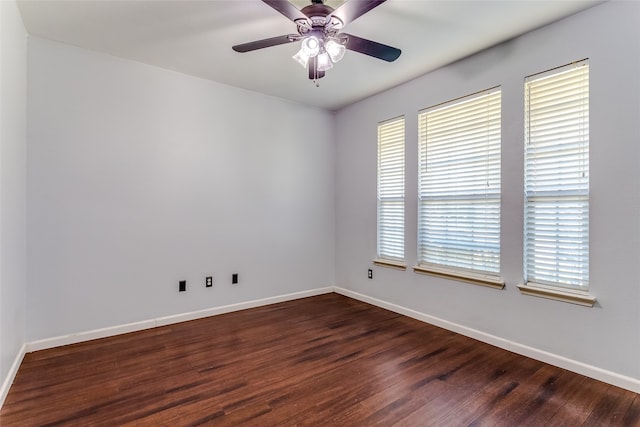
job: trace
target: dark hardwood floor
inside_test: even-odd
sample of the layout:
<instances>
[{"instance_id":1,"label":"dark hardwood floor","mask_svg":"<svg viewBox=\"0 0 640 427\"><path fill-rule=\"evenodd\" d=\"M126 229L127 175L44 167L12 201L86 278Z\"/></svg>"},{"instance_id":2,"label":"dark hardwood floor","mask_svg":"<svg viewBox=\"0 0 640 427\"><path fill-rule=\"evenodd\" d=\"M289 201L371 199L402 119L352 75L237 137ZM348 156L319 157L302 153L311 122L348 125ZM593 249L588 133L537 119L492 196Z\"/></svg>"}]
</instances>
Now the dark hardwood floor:
<instances>
[{"instance_id":1,"label":"dark hardwood floor","mask_svg":"<svg viewBox=\"0 0 640 427\"><path fill-rule=\"evenodd\" d=\"M328 294L27 354L0 413L1 426L105 425L167 426L224 425L287 426L297 425L340 426L640 426L640 395L496 348L462 336L337 294Z\"/></svg>"}]
</instances>

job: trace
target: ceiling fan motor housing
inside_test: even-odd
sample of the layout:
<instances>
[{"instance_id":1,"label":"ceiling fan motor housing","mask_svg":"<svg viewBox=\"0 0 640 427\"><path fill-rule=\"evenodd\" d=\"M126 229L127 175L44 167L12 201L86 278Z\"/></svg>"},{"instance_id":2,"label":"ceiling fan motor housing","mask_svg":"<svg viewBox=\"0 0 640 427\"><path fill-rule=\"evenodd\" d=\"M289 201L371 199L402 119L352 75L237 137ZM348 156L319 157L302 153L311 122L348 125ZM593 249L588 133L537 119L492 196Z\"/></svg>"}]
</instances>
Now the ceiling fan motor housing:
<instances>
[{"instance_id":1,"label":"ceiling fan motor housing","mask_svg":"<svg viewBox=\"0 0 640 427\"><path fill-rule=\"evenodd\" d=\"M310 18L314 16L320 16L325 17L334 11L332 7L325 5L322 3L313 3L308 5L301 9L301 12Z\"/></svg>"},{"instance_id":2,"label":"ceiling fan motor housing","mask_svg":"<svg viewBox=\"0 0 640 427\"><path fill-rule=\"evenodd\" d=\"M313 33L317 34L321 32L329 36L336 36L338 32L343 26L343 22L337 17L332 15L334 11L333 8L322 3L322 1L315 1L310 5L305 7L300 11L309 18L305 20L301 19L295 21L297 25L298 33L303 36L312 35L308 33Z\"/></svg>"}]
</instances>

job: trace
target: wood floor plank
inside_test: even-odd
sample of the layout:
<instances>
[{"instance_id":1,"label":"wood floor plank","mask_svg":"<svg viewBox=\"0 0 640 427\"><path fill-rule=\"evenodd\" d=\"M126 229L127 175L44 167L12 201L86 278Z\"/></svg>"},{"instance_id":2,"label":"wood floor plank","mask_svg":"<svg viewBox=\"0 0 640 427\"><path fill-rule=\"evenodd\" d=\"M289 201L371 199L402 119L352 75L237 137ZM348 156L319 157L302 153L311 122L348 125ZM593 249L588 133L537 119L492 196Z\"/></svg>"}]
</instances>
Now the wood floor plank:
<instances>
[{"instance_id":1,"label":"wood floor plank","mask_svg":"<svg viewBox=\"0 0 640 427\"><path fill-rule=\"evenodd\" d=\"M576 381L566 389L567 400L546 424L550 427L558 427L578 425L583 425L585 421L593 410L595 406L611 386L600 382L591 380L585 377L576 376L583 381Z\"/></svg>"},{"instance_id":2,"label":"wood floor plank","mask_svg":"<svg viewBox=\"0 0 640 427\"><path fill-rule=\"evenodd\" d=\"M450 394L444 394L418 410L408 415L395 425L408 427L418 425L469 425L483 415L491 411L513 392L521 383L525 382L544 366L538 362L511 353L503 352L506 357L503 361L497 360L490 365L492 373L486 382L470 382L469 386L461 385L453 387Z\"/></svg>"},{"instance_id":3,"label":"wood floor plank","mask_svg":"<svg viewBox=\"0 0 640 427\"><path fill-rule=\"evenodd\" d=\"M549 426L597 425L602 426L640 426L640 396L612 386L484 344L477 341L337 294L328 294L26 354L0 414L1 426L85 425L98 426L232 426L311 425L360 426L458 426L462 425Z\"/></svg>"},{"instance_id":4,"label":"wood floor plank","mask_svg":"<svg viewBox=\"0 0 640 427\"><path fill-rule=\"evenodd\" d=\"M558 410L565 403L566 397L561 392L574 375L559 368L545 365L528 378L527 381L521 383L493 407L488 411L479 415L471 424L478 425L491 425L495 419L511 425L529 425L532 419L541 424L545 424Z\"/></svg>"},{"instance_id":5,"label":"wood floor plank","mask_svg":"<svg viewBox=\"0 0 640 427\"><path fill-rule=\"evenodd\" d=\"M626 415L634 400L637 396L629 393L617 387L609 387L604 394L600 398L589 416L582 425L589 426L618 425L622 425Z\"/></svg>"},{"instance_id":6,"label":"wood floor plank","mask_svg":"<svg viewBox=\"0 0 640 427\"><path fill-rule=\"evenodd\" d=\"M636 426L640 426L640 395L636 395L636 396L629 408L622 421L622 425Z\"/></svg>"}]
</instances>

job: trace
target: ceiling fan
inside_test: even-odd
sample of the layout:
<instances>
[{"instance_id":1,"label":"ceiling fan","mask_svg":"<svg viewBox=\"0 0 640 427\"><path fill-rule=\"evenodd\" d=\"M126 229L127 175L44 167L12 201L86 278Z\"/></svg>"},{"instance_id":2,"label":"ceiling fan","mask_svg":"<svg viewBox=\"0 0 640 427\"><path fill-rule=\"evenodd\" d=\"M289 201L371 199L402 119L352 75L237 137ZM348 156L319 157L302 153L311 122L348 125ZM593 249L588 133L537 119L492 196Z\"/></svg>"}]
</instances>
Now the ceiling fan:
<instances>
[{"instance_id":1,"label":"ceiling fan","mask_svg":"<svg viewBox=\"0 0 640 427\"><path fill-rule=\"evenodd\" d=\"M278 36L233 46L233 50L237 52L247 52L268 47L294 42L301 41L301 49L293 58L308 70L308 78L315 81L325 76L325 72L343 57L347 49L390 62L395 60L402 54L399 49L376 42L358 37L341 31L344 26L381 4L386 0L349 0L336 9L324 4L324 0L311 0L311 4L300 10L287 0L261 0L291 20L296 24L298 33Z\"/></svg>"}]
</instances>

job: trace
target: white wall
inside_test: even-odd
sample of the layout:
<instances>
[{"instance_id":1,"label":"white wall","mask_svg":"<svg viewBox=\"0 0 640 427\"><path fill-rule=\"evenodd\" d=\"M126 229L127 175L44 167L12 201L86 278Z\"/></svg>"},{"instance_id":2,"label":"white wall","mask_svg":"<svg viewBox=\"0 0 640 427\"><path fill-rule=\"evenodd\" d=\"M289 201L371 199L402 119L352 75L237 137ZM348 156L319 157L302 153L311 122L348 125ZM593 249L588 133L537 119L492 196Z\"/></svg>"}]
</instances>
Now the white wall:
<instances>
[{"instance_id":1,"label":"white wall","mask_svg":"<svg viewBox=\"0 0 640 427\"><path fill-rule=\"evenodd\" d=\"M28 341L57 336L332 285L334 281L334 131L332 115L321 110L37 38L30 38L28 85L28 176L27 180L28 242ZM178 280L188 280L188 292L178 293ZM214 275L214 287L206 290L203 278ZM231 273L239 273L240 285L231 286Z\"/></svg>"},{"instance_id":2,"label":"white wall","mask_svg":"<svg viewBox=\"0 0 640 427\"><path fill-rule=\"evenodd\" d=\"M27 50L26 33L15 1L0 1L0 50L1 54L0 63L0 251L0 385L6 380L25 340L26 284L25 274L26 244L25 218L26 200L25 180L26 176L26 100ZM0 394L0 406L3 399Z\"/></svg>"},{"instance_id":3,"label":"white wall","mask_svg":"<svg viewBox=\"0 0 640 427\"><path fill-rule=\"evenodd\" d=\"M640 127L640 2L608 2L443 68L342 110L337 114L336 211L336 284L356 292L508 340L629 377L640 379L640 288L639 284L640 244ZM588 57L590 61L591 234L590 289L598 299L598 306L591 308L521 295L515 285L522 282L523 152L523 80L525 76ZM417 113L420 109L488 88L502 85L502 275L507 285L503 291L416 274L410 269L416 262L417 178L418 174ZM376 255L376 122L404 114L406 118L406 251L409 268L404 272L375 266L373 280L368 280L366 273ZM430 54L427 42L424 55Z\"/></svg>"}]
</instances>

